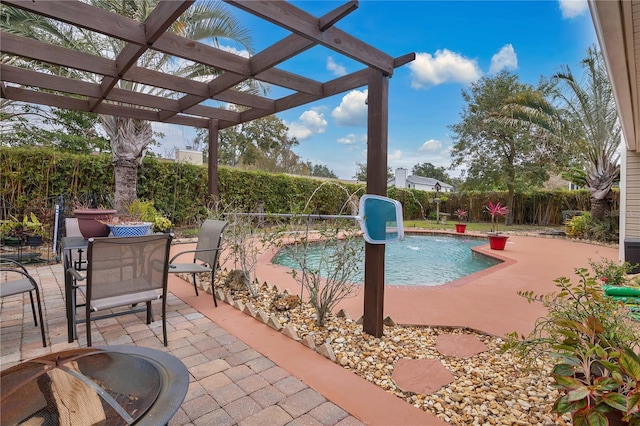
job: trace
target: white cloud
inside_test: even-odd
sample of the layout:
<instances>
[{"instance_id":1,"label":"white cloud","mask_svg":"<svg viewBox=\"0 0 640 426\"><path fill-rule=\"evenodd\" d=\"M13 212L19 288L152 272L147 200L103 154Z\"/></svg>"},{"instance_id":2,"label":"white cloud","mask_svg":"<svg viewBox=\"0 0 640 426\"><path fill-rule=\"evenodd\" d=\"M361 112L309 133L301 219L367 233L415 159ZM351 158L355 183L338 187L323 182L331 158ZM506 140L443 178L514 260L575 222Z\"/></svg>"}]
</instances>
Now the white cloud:
<instances>
[{"instance_id":1,"label":"white cloud","mask_svg":"<svg viewBox=\"0 0 640 426\"><path fill-rule=\"evenodd\" d=\"M320 134L325 132L328 124L323 114L316 109L312 109L304 112L299 116L299 121L291 123L286 123L288 128L287 136L291 138L297 138L299 141L308 139L315 134Z\"/></svg>"},{"instance_id":2,"label":"white cloud","mask_svg":"<svg viewBox=\"0 0 640 426\"><path fill-rule=\"evenodd\" d=\"M357 135L353 133L351 133L346 136L337 139L338 144L349 145L355 145L362 142L366 142L367 134Z\"/></svg>"},{"instance_id":3,"label":"white cloud","mask_svg":"<svg viewBox=\"0 0 640 426\"><path fill-rule=\"evenodd\" d=\"M559 4L562 14L563 18L567 19L571 19L581 15L588 9L588 5L586 0L559 0Z\"/></svg>"},{"instance_id":4,"label":"white cloud","mask_svg":"<svg viewBox=\"0 0 640 426\"><path fill-rule=\"evenodd\" d=\"M394 170L400 167L405 168L411 171L414 166L424 163L430 163L437 167L443 167L448 168L451 163L451 148L445 142L435 139L431 139L426 141L414 149L406 149L400 154L399 150L393 151L388 158L390 167ZM458 175L455 171L450 175Z\"/></svg>"},{"instance_id":5,"label":"white cloud","mask_svg":"<svg viewBox=\"0 0 640 426\"><path fill-rule=\"evenodd\" d=\"M347 74L347 70L344 66L340 65L334 61L333 57L329 56L327 59L327 64L326 66L327 70L331 71L334 75L339 76L343 76Z\"/></svg>"},{"instance_id":6,"label":"white cloud","mask_svg":"<svg viewBox=\"0 0 640 426\"><path fill-rule=\"evenodd\" d=\"M467 84L477 80L482 76L482 72L478 66L477 61L472 59L466 58L459 54L445 49L441 50L437 50L433 56L428 53L418 53L415 60L408 65L412 72L412 87L417 89L450 82Z\"/></svg>"},{"instance_id":7,"label":"white cloud","mask_svg":"<svg viewBox=\"0 0 640 426\"><path fill-rule=\"evenodd\" d=\"M402 157L402 151L400 150L394 150L390 152L388 152L388 160L392 161L401 159Z\"/></svg>"},{"instance_id":8,"label":"white cloud","mask_svg":"<svg viewBox=\"0 0 640 426\"><path fill-rule=\"evenodd\" d=\"M500 49L500 51L492 56L489 74L496 74L504 69L510 70L514 70L518 68L518 60L516 52L511 44L507 44Z\"/></svg>"},{"instance_id":9,"label":"white cloud","mask_svg":"<svg viewBox=\"0 0 640 426\"><path fill-rule=\"evenodd\" d=\"M241 50L236 49L235 47L229 46L219 45L219 49L233 54L247 58L248 58L250 57L250 53L246 50L245 49Z\"/></svg>"},{"instance_id":10,"label":"white cloud","mask_svg":"<svg viewBox=\"0 0 640 426\"><path fill-rule=\"evenodd\" d=\"M430 139L422 144L418 149L419 152L423 152L436 153L442 151L442 147L443 145L441 141Z\"/></svg>"},{"instance_id":11,"label":"white cloud","mask_svg":"<svg viewBox=\"0 0 640 426\"><path fill-rule=\"evenodd\" d=\"M367 106L366 102L368 90L360 91L355 90L350 92L342 98L340 105L333 110L331 114L336 121L338 125L345 126L365 126L367 122Z\"/></svg>"}]
</instances>

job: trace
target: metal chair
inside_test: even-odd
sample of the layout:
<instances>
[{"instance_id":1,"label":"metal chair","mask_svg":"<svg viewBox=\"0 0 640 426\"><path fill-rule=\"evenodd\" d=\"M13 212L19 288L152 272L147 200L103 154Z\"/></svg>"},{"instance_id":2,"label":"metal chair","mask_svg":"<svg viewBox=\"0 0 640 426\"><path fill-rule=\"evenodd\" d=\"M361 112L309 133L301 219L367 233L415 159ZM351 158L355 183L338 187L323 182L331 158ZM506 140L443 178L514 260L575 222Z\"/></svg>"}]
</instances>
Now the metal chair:
<instances>
[{"instance_id":1,"label":"metal chair","mask_svg":"<svg viewBox=\"0 0 640 426\"><path fill-rule=\"evenodd\" d=\"M161 299L162 303L163 336L164 346L167 346L166 306L168 259L171 236L167 234L154 234L145 236L110 238L94 238L88 240L86 275L81 274L75 267L68 268L66 272L76 282L87 281L85 286L78 285L74 287L84 295L86 307L86 315L84 319L77 319L75 302L71 308L71 313L74 329L77 323L86 321L87 335L87 345L92 346L90 323L99 319L145 311L145 308L135 308L136 304L146 303L147 325L153 321L152 301ZM112 310L107 314L92 317L93 313L105 310ZM115 311L111 309L125 306L130 307L123 311Z\"/></svg>"},{"instance_id":2,"label":"metal chair","mask_svg":"<svg viewBox=\"0 0 640 426\"><path fill-rule=\"evenodd\" d=\"M228 222L224 221L207 219L201 226L196 247L194 250L187 250L179 252L172 257L169 262L169 273L191 273L193 278L194 287L196 295L198 295L197 280L196 274L206 272L211 273L211 288L213 296L214 304L217 308L217 301L215 295L214 281L218 258L221 247L222 233L228 224ZM192 263L173 263L177 258L187 253L193 253L193 259Z\"/></svg>"},{"instance_id":3,"label":"metal chair","mask_svg":"<svg viewBox=\"0 0 640 426\"><path fill-rule=\"evenodd\" d=\"M12 259L0 258L0 275L3 275L0 279L0 298L16 295L28 292L30 299L35 326L38 326L38 319L36 315L33 293L34 291L37 304L43 347L46 347L46 341L40 294L38 286L34 278L30 275L25 267L20 263Z\"/></svg>"}]
</instances>

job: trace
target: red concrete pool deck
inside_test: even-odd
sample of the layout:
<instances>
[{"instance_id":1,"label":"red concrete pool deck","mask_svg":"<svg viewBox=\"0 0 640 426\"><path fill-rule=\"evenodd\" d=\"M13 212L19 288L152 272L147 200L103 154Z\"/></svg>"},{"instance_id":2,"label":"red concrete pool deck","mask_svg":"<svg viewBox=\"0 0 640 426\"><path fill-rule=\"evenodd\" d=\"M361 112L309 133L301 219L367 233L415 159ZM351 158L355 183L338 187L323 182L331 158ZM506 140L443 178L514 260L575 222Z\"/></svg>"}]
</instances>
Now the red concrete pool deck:
<instances>
[{"instance_id":1,"label":"red concrete pool deck","mask_svg":"<svg viewBox=\"0 0 640 426\"><path fill-rule=\"evenodd\" d=\"M540 304L530 304L516 292L533 290L537 294L553 292L556 288L553 279L565 276L573 279L575 267L588 267L590 259L598 262L601 258L618 259L618 248L589 244L562 238L510 235L504 251L491 250L487 244L476 247L475 251L503 260L500 264L444 285L431 287L403 286L387 285L384 290L384 317L389 316L398 324L464 327L498 336L514 331L525 334L530 332L536 319L545 314ZM276 283L294 294L299 294L299 285L287 272L287 268L271 265L266 262L273 253L267 253L258 268L260 282ZM339 306L347 311L352 318L359 318L363 313L363 291L361 288L356 296L343 301ZM466 238L483 237L479 234L468 234ZM428 275L429 271L426 265L421 273ZM434 232L422 232L429 235Z\"/></svg>"},{"instance_id":2,"label":"red concrete pool deck","mask_svg":"<svg viewBox=\"0 0 640 426\"><path fill-rule=\"evenodd\" d=\"M189 394L170 425L266 424L411 425L444 425L442 421L386 392L293 340L224 303L215 308L210 295L202 293L196 298L192 286L174 276L169 277L169 348L163 348L160 342L161 329L159 320L150 326L132 316L125 316L96 325L96 344L133 344L153 347L173 353L185 362L192 376ZM617 259L619 249L554 238L518 236L512 234L504 252L491 251L487 245L479 247L477 251L502 258L504 263L440 287L386 287L384 313L399 324L433 325L465 327L500 336L512 331L527 333L537 318L545 313L516 294L518 290L546 293L555 290L553 280L561 276L572 277L574 267L587 267L589 260ZM62 289L63 273L60 264L32 267L43 288L49 347L38 346L39 330L32 325L28 297L16 302L4 297L0 314L0 361L2 369L21 361L52 352L86 345L83 326L79 326L80 342L66 343ZM258 279L298 294L299 287L283 267L269 265L263 261L258 268ZM362 291L358 295L343 302L341 306L355 319L363 312ZM256 391L248 385L259 382L266 387ZM215 371L209 371L208 366L216 366ZM272 376L278 372L277 383Z\"/></svg>"}]
</instances>

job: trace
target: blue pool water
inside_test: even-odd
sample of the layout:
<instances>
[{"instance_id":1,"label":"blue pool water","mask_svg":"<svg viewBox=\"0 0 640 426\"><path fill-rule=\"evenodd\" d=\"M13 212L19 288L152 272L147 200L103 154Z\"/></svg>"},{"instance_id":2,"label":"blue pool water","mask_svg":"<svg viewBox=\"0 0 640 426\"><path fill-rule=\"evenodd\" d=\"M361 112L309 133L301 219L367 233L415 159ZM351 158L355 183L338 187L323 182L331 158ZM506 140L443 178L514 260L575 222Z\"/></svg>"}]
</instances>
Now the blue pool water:
<instances>
[{"instance_id":1,"label":"blue pool water","mask_svg":"<svg viewBox=\"0 0 640 426\"><path fill-rule=\"evenodd\" d=\"M408 235L400 242L388 244L385 251L385 284L416 286L434 286L441 285L498 264L498 260L473 252L470 247L487 244L487 240L449 236L428 236ZM288 255L286 248L280 250L274 259L272 263L299 269L298 263ZM321 250L311 247L312 252L308 257L307 261L313 269L317 267ZM364 282L364 259L358 277L359 282Z\"/></svg>"}]
</instances>

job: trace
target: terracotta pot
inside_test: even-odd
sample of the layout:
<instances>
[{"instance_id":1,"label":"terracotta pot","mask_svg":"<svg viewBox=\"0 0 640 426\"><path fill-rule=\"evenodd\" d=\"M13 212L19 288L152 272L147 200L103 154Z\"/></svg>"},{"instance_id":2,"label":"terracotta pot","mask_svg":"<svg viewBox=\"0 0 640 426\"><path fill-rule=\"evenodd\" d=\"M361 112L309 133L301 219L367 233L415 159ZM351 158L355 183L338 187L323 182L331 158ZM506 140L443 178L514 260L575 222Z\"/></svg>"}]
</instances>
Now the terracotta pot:
<instances>
[{"instance_id":1,"label":"terracotta pot","mask_svg":"<svg viewBox=\"0 0 640 426\"><path fill-rule=\"evenodd\" d=\"M117 210L99 209L80 209L72 211L78 220L78 224L80 231L85 239L96 237L105 237L109 235L110 231L110 228L97 220L107 220L111 218L116 214Z\"/></svg>"},{"instance_id":2,"label":"terracotta pot","mask_svg":"<svg viewBox=\"0 0 640 426\"><path fill-rule=\"evenodd\" d=\"M457 234L458 233L465 233L466 227L468 225L464 224L455 224Z\"/></svg>"},{"instance_id":3,"label":"terracotta pot","mask_svg":"<svg viewBox=\"0 0 640 426\"><path fill-rule=\"evenodd\" d=\"M490 247L493 250L504 250L507 240L509 237L507 235L493 234L495 235L488 235Z\"/></svg>"}]
</instances>

